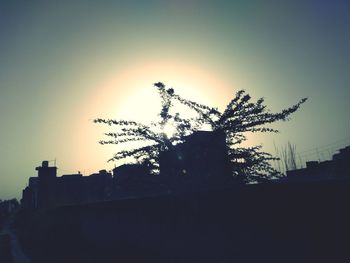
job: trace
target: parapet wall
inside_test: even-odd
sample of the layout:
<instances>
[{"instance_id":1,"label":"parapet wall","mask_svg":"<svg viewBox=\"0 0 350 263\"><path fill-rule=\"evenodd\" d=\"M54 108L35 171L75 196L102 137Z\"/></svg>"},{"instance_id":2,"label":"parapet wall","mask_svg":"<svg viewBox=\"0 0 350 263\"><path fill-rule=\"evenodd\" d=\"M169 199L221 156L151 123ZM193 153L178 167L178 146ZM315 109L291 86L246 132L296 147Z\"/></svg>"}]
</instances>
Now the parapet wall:
<instances>
[{"instance_id":1,"label":"parapet wall","mask_svg":"<svg viewBox=\"0 0 350 263\"><path fill-rule=\"evenodd\" d=\"M130 199L76 206L70 206L23 215L18 224L23 242L28 252L36 262L63 262L68 259L80 262L118 262L187 262L260 262L350 262L350 255L347 246L350 235L350 215L347 210L350 193L350 181L335 181L330 183L276 184L250 185L233 189L177 195L167 195L135 199Z\"/></svg>"}]
</instances>

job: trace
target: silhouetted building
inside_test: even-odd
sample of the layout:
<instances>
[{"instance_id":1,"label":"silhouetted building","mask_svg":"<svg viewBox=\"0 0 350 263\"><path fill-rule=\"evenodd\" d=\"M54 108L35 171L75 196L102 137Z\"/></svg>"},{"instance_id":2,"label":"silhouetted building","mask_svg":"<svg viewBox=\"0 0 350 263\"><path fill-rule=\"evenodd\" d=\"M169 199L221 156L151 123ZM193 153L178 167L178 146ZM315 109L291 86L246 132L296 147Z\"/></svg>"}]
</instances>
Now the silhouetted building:
<instances>
[{"instance_id":1,"label":"silhouetted building","mask_svg":"<svg viewBox=\"0 0 350 263\"><path fill-rule=\"evenodd\" d=\"M43 161L41 166L37 167L38 177L30 178L28 187L23 190L22 208L43 208L73 204L89 203L108 200L174 192L203 190L213 187L221 187L234 182L232 175L225 134L221 131L199 131L185 137L183 143L179 143L168 150L160 153L159 158L160 174L155 175L151 174L150 167L144 164L126 164L113 169L113 177L105 169L86 177L79 173L64 175L57 177L57 166L50 167L47 161Z\"/></svg>"},{"instance_id":2,"label":"silhouetted building","mask_svg":"<svg viewBox=\"0 0 350 263\"><path fill-rule=\"evenodd\" d=\"M38 177L30 177L28 186L22 191L22 195L21 204L22 208L26 209L37 208L38 206Z\"/></svg>"},{"instance_id":3,"label":"silhouetted building","mask_svg":"<svg viewBox=\"0 0 350 263\"><path fill-rule=\"evenodd\" d=\"M159 161L161 177L167 178L169 186L176 189L187 188L203 188L212 187L217 185L219 186L229 180L232 180L232 173L229 159L225 133L221 131L199 131L184 138L184 142L176 145L171 149L160 153Z\"/></svg>"},{"instance_id":4,"label":"silhouetted building","mask_svg":"<svg viewBox=\"0 0 350 263\"><path fill-rule=\"evenodd\" d=\"M344 178L350 177L350 146L348 146L339 150L339 153L334 154L332 160L328 160L320 162L318 161L312 161L306 162L306 168L299 169L295 170L287 171L287 176L286 180L291 181L298 181L302 180L305 181L324 180Z\"/></svg>"},{"instance_id":5,"label":"silhouetted building","mask_svg":"<svg viewBox=\"0 0 350 263\"><path fill-rule=\"evenodd\" d=\"M160 187L159 178L162 176L151 174L150 168L143 164L126 164L120 166L113 169L113 199L115 199L133 196L140 196L157 193L160 193L162 189Z\"/></svg>"},{"instance_id":6,"label":"silhouetted building","mask_svg":"<svg viewBox=\"0 0 350 263\"><path fill-rule=\"evenodd\" d=\"M122 165L113 169L113 175L114 179L119 180L117 181L124 180L128 177L140 177L148 175L150 173L149 169L146 166L137 164L126 164Z\"/></svg>"},{"instance_id":7,"label":"silhouetted building","mask_svg":"<svg viewBox=\"0 0 350 263\"><path fill-rule=\"evenodd\" d=\"M80 173L76 174L62 175L61 177L57 177L57 166L50 167L47 161L43 161L41 166L37 167L38 177L31 177L29 180L29 185L23 190L21 204L24 209L46 208L50 207L93 202L109 200L111 195L112 187L112 175L105 170L103 170L89 176L84 176Z\"/></svg>"},{"instance_id":8,"label":"silhouetted building","mask_svg":"<svg viewBox=\"0 0 350 263\"><path fill-rule=\"evenodd\" d=\"M339 150L339 153L333 155L333 162L336 164L335 169L335 174L338 176L350 176L350 146L348 146Z\"/></svg>"},{"instance_id":9,"label":"silhouetted building","mask_svg":"<svg viewBox=\"0 0 350 263\"><path fill-rule=\"evenodd\" d=\"M56 200L57 204L61 205L70 204L88 203L92 202L110 200L112 181L112 175L105 170L102 170L97 173L88 176L84 176L80 173L76 174L63 175L63 176L57 178L56 189Z\"/></svg>"},{"instance_id":10,"label":"silhouetted building","mask_svg":"<svg viewBox=\"0 0 350 263\"><path fill-rule=\"evenodd\" d=\"M38 197L37 202L38 200L38 207L42 208L47 207L54 205L55 201L55 196L57 172L57 167L49 167L48 161L43 161L41 166L35 168L38 172L38 191L37 193Z\"/></svg>"}]
</instances>

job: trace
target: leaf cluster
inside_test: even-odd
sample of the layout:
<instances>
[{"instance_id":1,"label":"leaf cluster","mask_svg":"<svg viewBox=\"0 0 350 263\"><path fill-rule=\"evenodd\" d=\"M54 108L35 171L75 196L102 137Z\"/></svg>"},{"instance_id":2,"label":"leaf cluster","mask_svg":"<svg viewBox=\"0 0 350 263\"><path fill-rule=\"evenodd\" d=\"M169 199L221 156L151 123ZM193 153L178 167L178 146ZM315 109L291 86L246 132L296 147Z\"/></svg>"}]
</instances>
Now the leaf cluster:
<instances>
[{"instance_id":1,"label":"leaf cluster","mask_svg":"<svg viewBox=\"0 0 350 263\"><path fill-rule=\"evenodd\" d=\"M99 118L94 120L95 123L99 123L116 126L118 131L104 134L110 139L100 141L101 144L118 144L139 141L148 142L149 145L130 150L118 151L110 161L133 157L140 162L147 162L153 165L154 170L158 167L158 157L160 152L169 149L178 143L183 142L185 136L189 135L205 127L209 127L213 131L223 130L226 135L226 142L229 155L231 161L233 174L240 177L246 181L257 181L277 175L277 171L272 168L270 161L278 159L270 154L262 151L260 145L253 147L243 147L239 146L246 140L246 132L271 132L276 133L278 130L265 126L278 121L284 121L289 120L291 114L297 111L308 98L304 98L294 105L276 113L272 113L264 103L264 97L252 102L251 96L243 90L237 91L222 113L216 108L201 104L194 101L188 100L175 93L174 88L167 88L162 82L158 82L153 85L157 88L161 101L161 109L159 115L160 121L147 125L133 121L104 119ZM194 112L196 117L192 118L188 118L181 116L179 112L172 113L172 109L176 108L176 104L182 104L190 110ZM168 125L173 125L176 132L169 138L164 132L164 128Z\"/></svg>"}]
</instances>

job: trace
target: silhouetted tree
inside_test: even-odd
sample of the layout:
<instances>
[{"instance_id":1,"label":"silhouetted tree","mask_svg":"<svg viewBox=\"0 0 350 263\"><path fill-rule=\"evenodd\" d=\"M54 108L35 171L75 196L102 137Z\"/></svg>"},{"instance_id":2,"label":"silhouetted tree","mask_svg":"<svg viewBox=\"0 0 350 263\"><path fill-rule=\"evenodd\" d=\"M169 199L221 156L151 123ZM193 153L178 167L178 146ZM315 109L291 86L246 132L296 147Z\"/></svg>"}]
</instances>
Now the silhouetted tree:
<instances>
[{"instance_id":1,"label":"silhouetted tree","mask_svg":"<svg viewBox=\"0 0 350 263\"><path fill-rule=\"evenodd\" d=\"M101 144L124 144L130 142L140 141L149 143L148 145L129 150L122 150L116 153L109 161L112 161L122 159L129 157L134 157L138 162L142 163L146 163L156 169L158 165L158 157L159 151L166 150L172 145L172 139L167 137L164 133L155 131L155 126L153 123L150 125L145 125L137 122L131 121L122 120L102 119L99 118L94 120L95 123L102 123L110 125L115 125L117 129L117 132L104 133L107 136L111 138L108 140L102 140L98 142Z\"/></svg>"},{"instance_id":2,"label":"silhouetted tree","mask_svg":"<svg viewBox=\"0 0 350 263\"><path fill-rule=\"evenodd\" d=\"M115 161L129 157L133 157L137 162L145 164L155 173L159 173L159 155L160 151L168 150L176 144L182 142L185 135L193 132L196 128L190 124L194 123L194 119L190 119L180 118L180 114L177 113L173 116L169 114L172 103L174 93L174 89L167 89L166 92L159 88L159 93L162 103L161 110L159 114L160 118L158 122L153 122L149 125L147 125L133 121L123 120L104 119L98 118L93 120L96 123L101 123L116 127L116 132L105 133L106 136L110 138L109 140L100 140L99 143L103 145L108 144L124 144L137 141L146 143L148 145L129 150L122 150L118 152L110 159L107 161ZM174 122L170 125L174 126L174 133L169 137L164 131L169 121Z\"/></svg>"},{"instance_id":3,"label":"silhouetted tree","mask_svg":"<svg viewBox=\"0 0 350 263\"><path fill-rule=\"evenodd\" d=\"M266 126L266 125L280 120L284 121L288 120L290 115L296 111L307 99L304 98L294 105L277 113L271 113L264 104L264 99L261 98L254 102L251 101L251 97L243 90L238 91L222 113L216 108L185 99L175 93L173 89L165 87L163 83L159 82L155 84L162 97L165 97L167 101L162 111L168 121L173 117L169 113L169 107L176 101L186 106L194 111L198 114L197 118L185 121L186 125L182 125L183 120L179 118L177 113L173 121L182 120L178 126L183 134L187 132L186 129L192 132L198 129L209 126L212 131L221 130L225 132L227 137L227 144L234 174L242 177L249 181L254 180L260 180L279 173L271 166L270 161L279 159L266 152L261 151L262 145L251 147L238 147L242 142L246 140L245 132L277 132L279 131Z\"/></svg>"},{"instance_id":4,"label":"silhouetted tree","mask_svg":"<svg viewBox=\"0 0 350 263\"><path fill-rule=\"evenodd\" d=\"M261 98L254 102L251 101L251 97L243 90L238 91L222 113L216 108L185 99L175 93L174 89L168 88L160 82L154 84L159 93L162 103L159 122L153 123L149 126L131 121L122 121L99 119L95 119L95 123L104 123L110 125L116 125L121 132L105 134L113 139L99 142L102 144L115 144L124 143L132 141L150 141L150 145L132 150L118 152L111 160L116 160L131 156L141 162L147 162L157 169L159 152L171 148L173 145L183 141L183 137L201 129L209 129L213 131L223 130L226 135L226 141L231 162L233 174L242 178L247 181L258 181L279 173L271 166L270 161L279 159L266 152L261 151L262 145L251 147L240 147L241 143L246 140L245 132L279 132L276 130L265 125L281 120L284 121L288 120L290 115L295 112L306 99L306 97L294 105L277 113L271 113L264 104L264 99ZM190 118L183 118L178 112L171 114L171 110L176 103L184 105L195 112L196 117ZM165 127L170 121L175 128L175 132L169 139L163 131Z\"/></svg>"}]
</instances>

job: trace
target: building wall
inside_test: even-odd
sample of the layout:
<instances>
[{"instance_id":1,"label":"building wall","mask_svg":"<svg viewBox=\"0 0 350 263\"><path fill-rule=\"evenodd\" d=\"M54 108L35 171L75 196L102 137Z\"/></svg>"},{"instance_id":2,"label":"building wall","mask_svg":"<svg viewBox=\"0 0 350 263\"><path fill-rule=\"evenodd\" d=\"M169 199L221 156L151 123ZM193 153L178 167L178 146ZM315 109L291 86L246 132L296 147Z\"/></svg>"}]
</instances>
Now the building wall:
<instances>
[{"instance_id":1,"label":"building wall","mask_svg":"<svg viewBox=\"0 0 350 263\"><path fill-rule=\"evenodd\" d=\"M350 146L344 148L339 150L339 153L333 155L332 160L323 161L321 162L315 161L311 161L306 163L306 168L288 171L287 172L287 179L290 180L324 180L338 179L344 177L350 177Z\"/></svg>"},{"instance_id":2,"label":"building wall","mask_svg":"<svg viewBox=\"0 0 350 263\"><path fill-rule=\"evenodd\" d=\"M34 208L38 207L42 208L65 205L102 201L114 199L166 193L173 192L186 192L200 190L204 190L213 187L226 185L232 178L226 143L226 137L224 132L199 131L189 136L185 137L184 142L175 146L171 149L160 153L159 160L160 170L160 174L156 176L151 175L149 168L143 165L135 164L123 165L114 169L112 180L112 175L103 170L96 174L88 176L83 176L80 174L64 175L60 177L56 175L57 167L50 167L47 161L43 161L42 166L36 168L38 175L37 186L33 186L29 185L23 192L23 206Z\"/></svg>"}]
</instances>

